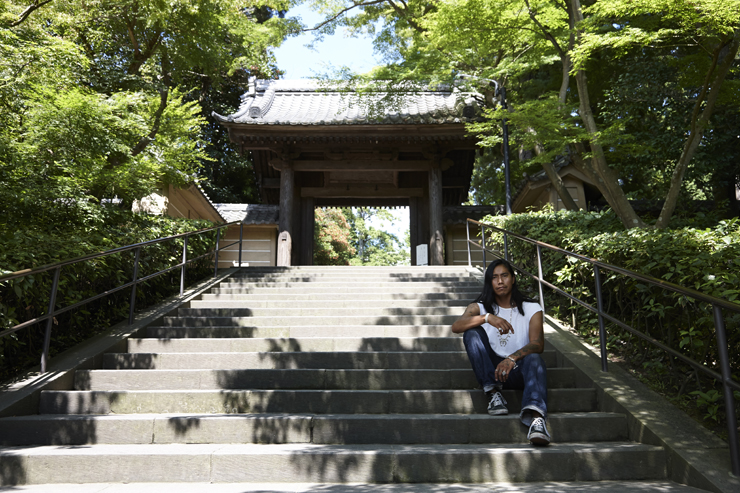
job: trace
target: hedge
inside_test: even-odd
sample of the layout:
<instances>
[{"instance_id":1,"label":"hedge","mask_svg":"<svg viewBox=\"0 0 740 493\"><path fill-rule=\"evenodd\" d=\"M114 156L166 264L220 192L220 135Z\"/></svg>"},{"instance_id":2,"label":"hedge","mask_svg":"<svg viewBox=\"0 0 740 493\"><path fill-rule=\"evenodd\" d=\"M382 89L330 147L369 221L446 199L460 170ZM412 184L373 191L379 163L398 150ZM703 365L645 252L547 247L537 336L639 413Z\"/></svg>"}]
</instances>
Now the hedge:
<instances>
[{"instance_id":1,"label":"hedge","mask_svg":"<svg viewBox=\"0 0 740 493\"><path fill-rule=\"evenodd\" d=\"M736 303L740 297L740 218L719 221L710 228L684 227L663 230L647 229L624 230L613 212L544 211L507 216L488 216L483 222L610 264L661 279ZM720 373L711 305L607 270L601 270L604 309L615 318ZM711 424L722 434L725 417L720 386L712 379L613 324L607 323L608 348L612 356L625 362L631 370L678 405ZM596 307L593 266L583 261L542 249L544 278L549 282ZM598 320L596 314L547 289L545 300L548 313L569 324L581 336L598 346ZM734 379L740 382L740 314L723 309L729 344L730 362ZM536 250L532 244L513 238L508 241L512 261L533 273L537 273ZM494 234L487 243L503 251L502 236ZM527 282L533 293L537 292L535 283ZM736 402L740 402L740 392L735 392Z\"/></svg>"},{"instance_id":2,"label":"hedge","mask_svg":"<svg viewBox=\"0 0 740 493\"><path fill-rule=\"evenodd\" d=\"M0 274L49 264L119 247L206 228L214 225L208 221L151 216L112 209L105 212L105 223L94 228L76 226L8 231L0 231ZM57 309L67 306L133 280L134 250L64 267L61 271L56 304ZM128 318L130 290L125 289L60 315L53 320L50 356L57 354ZM47 313L53 270L0 283L0 331ZM42 350L46 322L42 322L0 338L0 381L13 377L38 364ZM183 239L176 239L142 248L139 271L140 278L181 262ZM136 309L144 309L179 291L180 273L178 269L137 285ZM213 251L215 231L190 237L188 241L188 259ZM212 273L212 255L188 265L185 283L193 283Z\"/></svg>"}]
</instances>

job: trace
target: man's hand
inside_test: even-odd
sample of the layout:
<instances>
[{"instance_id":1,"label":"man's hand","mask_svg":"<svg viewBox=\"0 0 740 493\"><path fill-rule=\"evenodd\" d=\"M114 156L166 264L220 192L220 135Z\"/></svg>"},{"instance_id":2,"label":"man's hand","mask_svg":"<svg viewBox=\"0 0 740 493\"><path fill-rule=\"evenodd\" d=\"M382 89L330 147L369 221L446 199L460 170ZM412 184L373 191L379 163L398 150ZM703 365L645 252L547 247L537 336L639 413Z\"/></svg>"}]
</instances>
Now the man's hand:
<instances>
[{"instance_id":1,"label":"man's hand","mask_svg":"<svg viewBox=\"0 0 740 493\"><path fill-rule=\"evenodd\" d=\"M495 375L497 380L503 383L507 381L509 377L511 372L517 365L510 359L506 358L498 364L498 365L495 371Z\"/></svg>"},{"instance_id":2,"label":"man's hand","mask_svg":"<svg viewBox=\"0 0 740 493\"><path fill-rule=\"evenodd\" d=\"M510 322L500 317L496 316L492 314L489 314L488 319L488 323L498 330L501 335L509 333L509 332L514 333L514 330Z\"/></svg>"}]
</instances>

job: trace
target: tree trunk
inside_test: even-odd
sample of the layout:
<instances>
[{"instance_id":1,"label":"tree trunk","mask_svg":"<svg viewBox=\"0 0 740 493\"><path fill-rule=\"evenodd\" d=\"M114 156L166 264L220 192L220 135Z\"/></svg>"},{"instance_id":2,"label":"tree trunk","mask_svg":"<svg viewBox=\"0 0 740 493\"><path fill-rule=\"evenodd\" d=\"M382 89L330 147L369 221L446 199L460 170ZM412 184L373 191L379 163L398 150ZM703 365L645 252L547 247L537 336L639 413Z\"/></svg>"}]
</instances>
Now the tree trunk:
<instances>
[{"instance_id":1,"label":"tree trunk","mask_svg":"<svg viewBox=\"0 0 740 493\"><path fill-rule=\"evenodd\" d=\"M590 161L590 166L596 178L596 185L624 225L628 229L635 227L645 227L646 225L638 216L627 199L619 184L616 172L608 166L603 149L597 141L599 132L591 108L586 73L579 69L576 73L576 79L579 97L580 116L590 137L590 144L593 157ZM581 9L580 0L571 0L571 7L573 25L576 25L583 20Z\"/></svg>"},{"instance_id":2,"label":"tree trunk","mask_svg":"<svg viewBox=\"0 0 740 493\"><path fill-rule=\"evenodd\" d=\"M681 155L672 175L670 187L658 220L654 226L661 229L665 228L674 213L685 172L699 145L716 103L723 82L740 48L740 30L736 30L733 37L726 43L716 48L712 68L707 74L702 92L697 99L692 117L690 133L686 141ZM701 107L704 102L703 94L706 94L706 104L700 114ZM714 79L711 78L714 71Z\"/></svg>"},{"instance_id":3,"label":"tree trunk","mask_svg":"<svg viewBox=\"0 0 740 493\"><path fill-rule=\"evenodd\" d=\"M555 190L562 201L564 206L569 210L579 210L579 208L568 191L561 177L555 169L552 163L543 161L542 166ZM538 143L535 147L535 154L540 155L543 151L542 146Z\"/></svg>"}]
</instances>

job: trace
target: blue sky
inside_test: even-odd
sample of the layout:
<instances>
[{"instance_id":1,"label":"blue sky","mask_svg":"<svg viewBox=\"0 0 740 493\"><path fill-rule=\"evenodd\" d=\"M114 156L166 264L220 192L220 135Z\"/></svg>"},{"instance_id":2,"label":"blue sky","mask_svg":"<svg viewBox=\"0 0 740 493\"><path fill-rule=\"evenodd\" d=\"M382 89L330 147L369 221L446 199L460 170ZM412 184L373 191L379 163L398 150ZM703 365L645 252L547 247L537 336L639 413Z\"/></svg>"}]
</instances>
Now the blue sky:
<instances>
[{"instance_id":1,"label":"blue sky","mask_svg":"<svg viewBox=\"0 0 740 493\"><path fill-rule=\"evenodd\" d=\"M324 41L316 44L313 50L304 46L312 41L313 35L309 33L287 39L280 48L274 50L278 67L286 72L283 78L288 79L309 78L318 74L328 71L328 66L332 65L336 68L346 66L357 72L366 72L379 63L373 54L372 39L368 37L362 37L354 38L346 36L344 31L338 30L333 36L326 36ZM392 233L403 239L405 232L409 227L409 217L408 208L390 209L396 218L393 224L382 222L373 223L373 226ZM301 17L305 24L313 26L321 21L322 16L302 5L289 11L288 16Z\"/></svg>"},{"instance_id":2,"label":"blue sky","mask_svg":"<svg viewBox=\"0 0 740 493\"><path fill-rule=\"evenodd\" d=\"M366 72L374 66L379 64L373 54L372 39L368 37L349 38L344 31L337 30L334 36L326 36L323 42L317 43L314 51L304 46L313 40L313 33L305 33L299 36L288 38L275 52L279 68L286 71L285 79L308 78L327 71L329 65L336 67L347 66L356 72ZM288 17L300 17L307 26L314 26L324 19L322 15L311 11L307 6L302 5L288 11Z\"/></svg>"}]
</instances>

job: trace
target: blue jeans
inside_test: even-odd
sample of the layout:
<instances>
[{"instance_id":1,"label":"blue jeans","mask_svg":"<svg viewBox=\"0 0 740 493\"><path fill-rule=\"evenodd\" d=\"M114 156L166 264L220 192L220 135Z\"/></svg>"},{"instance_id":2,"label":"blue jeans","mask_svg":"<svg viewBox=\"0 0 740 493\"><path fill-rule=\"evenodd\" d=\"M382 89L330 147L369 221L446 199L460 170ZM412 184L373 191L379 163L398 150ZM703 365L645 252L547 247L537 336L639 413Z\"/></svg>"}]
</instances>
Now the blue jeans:
<instances>
[{"instance_id":1,"label":"blue jeans","mask_svg":"<svg viewBox=\"0 0 740 493\"><path fill-rule=\"evenodd\" d=\"M547 414L547 377L545 364L539 353L530 354L517 361L517 368L511 372L506 382L502 383L495 378L495 369L504 358L496 354L490 346L486 332L482 327L477 327L464 332L463 339L466 350L474 372L479 383L485 391L490 391L495 387L510 390L523 390L522 405L520 416L521 421L527 426L531 425L532 417L531 411L536 411L546 418Z\"/></svg>"}]
</instances>

